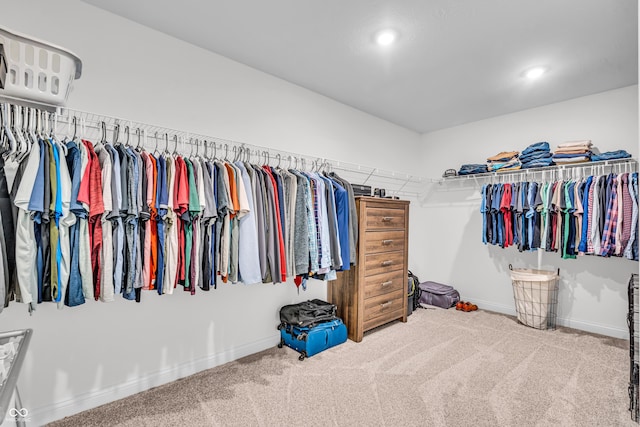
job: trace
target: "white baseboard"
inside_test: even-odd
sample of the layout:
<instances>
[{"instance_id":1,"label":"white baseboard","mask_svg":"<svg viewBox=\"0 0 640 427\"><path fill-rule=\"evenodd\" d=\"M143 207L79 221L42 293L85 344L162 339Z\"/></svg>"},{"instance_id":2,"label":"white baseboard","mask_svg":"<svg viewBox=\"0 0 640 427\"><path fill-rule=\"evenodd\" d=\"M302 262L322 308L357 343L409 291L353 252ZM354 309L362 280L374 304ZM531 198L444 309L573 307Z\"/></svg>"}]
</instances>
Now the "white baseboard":
<instances>
[{"instance_id":1,"label":"white baseboard","mask_svg":"<svg viewBox=\"0 0 640 427\"><path fill-rule=\"evenodd\" d=\"M609 326L595 323L587 321L568 318L558 317L556 321L557 325L612 337L624 339L629 339L629 333L628 329ZM514 307L505 305L497 304L491 302L479 300L474 300L474 303L483 309L509 315L516 316L516 312Z\"/></svg>"},{"instance_id":2,"label":"white baseboard","mask_svg":"<svg viewBox=\"0 0 640 427\"><path fill-rule=\"evenodd\" d=\"M185 377L238 359L264 350L277 344L280 335L269 337L202 358L197 359L120 384L102 389L84 393L73 398L30 410L29 415L29 424L42 425L126 397Z\"/></svg>"}]
</instances>

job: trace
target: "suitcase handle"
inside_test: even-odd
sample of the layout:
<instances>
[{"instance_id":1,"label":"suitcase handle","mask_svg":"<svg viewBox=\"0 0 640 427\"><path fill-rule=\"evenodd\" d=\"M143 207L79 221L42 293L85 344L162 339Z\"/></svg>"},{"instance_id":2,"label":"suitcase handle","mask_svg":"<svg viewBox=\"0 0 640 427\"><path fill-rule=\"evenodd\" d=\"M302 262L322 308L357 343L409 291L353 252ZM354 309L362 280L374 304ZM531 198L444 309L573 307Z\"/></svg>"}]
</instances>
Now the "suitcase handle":
<instances>
[{"instance_id":1,"label":"suitcase handle","mask_svg":"<svg viewBox=\"0 0 640 427\"><path fill-rule=\"evenodd\" d=\"M385 308L393 304L393 301L388 301L386 302L381 304L381 307L384 308Z\"/></svg>"},{"instance_id":2,"label":"suitcase handle","mask_svg":"<svg viewBox=\"0 0 640 427\"><path fill-rule=\"evenodd\" d=\"M381 284L382 287L385 287L390 285L394 282L391 280L383 282Z\"/></svg>"},{"instance_id":3,"label":"suitcase handle","mask_svg":"<svg viewBox=\"0 0 640 427\"><path fill-rule=\"evenodd\" d=\"M382 217L382 221L385 222L389 222L393 220L393 217L392 217L386 216L388 217Z\"/></svg>"},{"instance_id":4,"label":"suitcase handle","mask_svg":"<svg viewBox=\"0 0 640 427\"><path fill-rule=\"evenodd\" d=\"M393 261L391 260L386 260L388 261L383 261L380 265L384 267L389 266L393 264Z\"/></svg>"},{"instance_id":5,"label":"suitcase handle","mask_svg":"<svg viewBox=\"0 0 640 427\"><path fill-rule=\"evenodd\" d=\"M393 243L394 240L392 239L385 239L387 240L382 240L382 245L388 245L392 243Z\"/></svg>"}]
</instances>

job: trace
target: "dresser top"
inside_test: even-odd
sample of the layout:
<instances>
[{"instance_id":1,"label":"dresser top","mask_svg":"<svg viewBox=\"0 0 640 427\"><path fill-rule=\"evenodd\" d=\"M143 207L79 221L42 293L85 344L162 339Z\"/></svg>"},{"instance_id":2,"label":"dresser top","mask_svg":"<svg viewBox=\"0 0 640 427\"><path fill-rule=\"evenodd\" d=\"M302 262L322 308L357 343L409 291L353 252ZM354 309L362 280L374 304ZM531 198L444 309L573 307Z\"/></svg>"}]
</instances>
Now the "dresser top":
<instances>
[{"instance_id":1,"label":"dresser top","mask_svg":"<svg viewBox=\"0 0 640 427\"><path fill-rule=\"evenodd\" d=\"M355 199L358 200L366 202L386 203L390 204L394 203L397 204L410 204L410 201L406 200L393 199L376 197L368 196L356 196Z\"/></svg>"}]
</instances>

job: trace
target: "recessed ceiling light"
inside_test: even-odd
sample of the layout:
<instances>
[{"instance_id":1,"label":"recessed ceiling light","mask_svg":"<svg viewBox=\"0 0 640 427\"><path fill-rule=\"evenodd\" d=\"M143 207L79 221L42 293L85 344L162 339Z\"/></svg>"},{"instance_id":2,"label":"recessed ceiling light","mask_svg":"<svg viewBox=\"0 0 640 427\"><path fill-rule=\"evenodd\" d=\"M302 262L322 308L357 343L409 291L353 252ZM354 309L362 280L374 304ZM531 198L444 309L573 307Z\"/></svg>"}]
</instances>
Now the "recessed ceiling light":
<instances>
[{"instance_id":1,"label":"recessed ceiling light","mask_svg":"<svg viewBox=\"0 0 640 427\"><path fill-rule=\"evenodd\" d=\"M381 46L388 46L394 43L397 38L397 33L392 30L389 29L381 31L376 34L375 39L376 43Z\"/></svg>"},{"instance_id":2,"label":"recessed ceiling light","mask_svg":"<svg viewBox=\"0 0 640 427\"><path fill-rule=\"evenodd\" d=\"M540 77L547 71L546 68L542 67L534 67L525 72L525 76L529 79L536 79Z\"/></svg>"}]
</instances>

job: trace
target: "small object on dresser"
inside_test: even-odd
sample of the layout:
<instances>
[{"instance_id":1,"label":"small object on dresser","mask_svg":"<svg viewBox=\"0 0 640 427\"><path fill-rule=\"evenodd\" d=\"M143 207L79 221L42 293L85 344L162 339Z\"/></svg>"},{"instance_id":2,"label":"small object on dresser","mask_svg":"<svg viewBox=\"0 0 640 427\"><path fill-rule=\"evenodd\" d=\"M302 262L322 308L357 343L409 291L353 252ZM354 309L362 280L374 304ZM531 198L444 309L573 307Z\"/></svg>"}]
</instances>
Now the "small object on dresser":
<instances>
[{"instance_id":1,"label":"small object on dresser","mask_svg":"<svg viewBox=\"0 0 640 427\"><path fill-rule=\"evenodd\" d=\"M371 186L358 184L352 184L353 191L355 196L370 196L372 195L372 191Z\"/></svg>"},{"instance_id":2,"label":"small object on dresser","mask_svg":"<svg viewBox=\"0 0 640 427\"><path fill-rule=\"evenodd\" d=\"M378 197L383 198L385 197L386 193L385 189L381 188L375 188L374 191L374 197Z\"/></svg>"}]
</instances>

